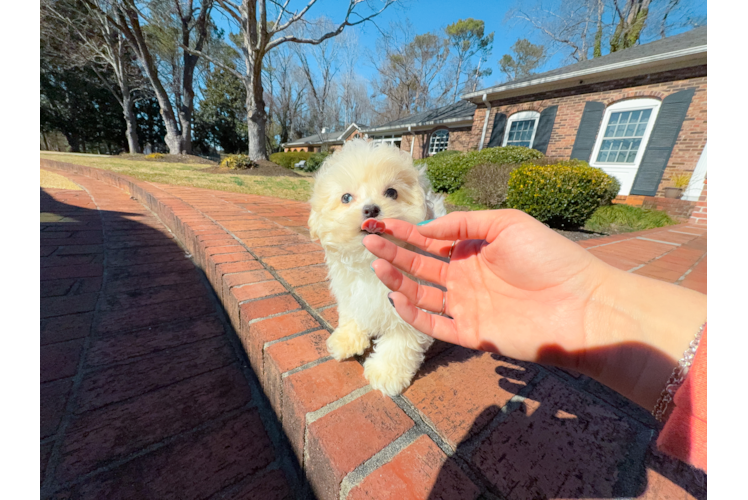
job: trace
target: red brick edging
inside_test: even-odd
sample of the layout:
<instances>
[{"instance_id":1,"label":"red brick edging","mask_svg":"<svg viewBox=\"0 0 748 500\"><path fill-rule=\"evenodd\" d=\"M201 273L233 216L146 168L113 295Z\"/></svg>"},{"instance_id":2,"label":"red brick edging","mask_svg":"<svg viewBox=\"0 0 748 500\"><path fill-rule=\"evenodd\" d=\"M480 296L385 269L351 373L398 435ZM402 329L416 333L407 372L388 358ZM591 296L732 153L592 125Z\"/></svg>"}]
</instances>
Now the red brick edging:
<instances>
[{"instance_id":1,"label":"red brick edging","mask_svg":"<svg viewBox=\"0 0 748 500\"><path fill-rule=\"evenodd\" d=\"M41 159L44 168L83 175L120 188L156 214L205 273L218 296L317 496L322 499L355 498L425 498L431 494L442 498L521 497L539 480L548 491L573 487L542 476L550 466L560 478L578 474L581 490L599 492L620 489L621 475L636 475L634 469L652 455L650 439L655 425L646 411L623 401L604 387L578 375L439 344L428 354L431 361L404 396L390 399L369 388L358 360L337 363L328 356L324 342L338 322L334 301L328 292L322 248L310 242L306 230L308 206L300 202L148 183L94 168ZM648 469L644 486L622 490L622 496L660 497L666 492L682 490L657 472ZM578 442L563 452L563 464L542 449L558 433L569 432ZM570 417L585 423L585 432L567 431ZM607 443L605 458L585 452L599 443ZM530 461L519 471L511 458L500 459L507 453ZM596 435L594 443L586 435Z\"/></svg>"}]
</instances>

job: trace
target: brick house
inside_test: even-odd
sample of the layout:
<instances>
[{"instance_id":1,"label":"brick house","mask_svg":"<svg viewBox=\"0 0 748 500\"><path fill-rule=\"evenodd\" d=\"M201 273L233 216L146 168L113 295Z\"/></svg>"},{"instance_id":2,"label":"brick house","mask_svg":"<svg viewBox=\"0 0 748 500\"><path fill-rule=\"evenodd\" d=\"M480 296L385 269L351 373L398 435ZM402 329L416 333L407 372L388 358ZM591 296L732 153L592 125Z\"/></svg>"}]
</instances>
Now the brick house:
<instances>
[{"instance_id":1,"label":"brick house","mask_svg":"<svg viewBox=\"0 0 748 500\"><path fill-rule=\"evenodd\" d=\"M706 176L707 113L707 27L703 26L685 33L551 71L464 95L461 98L477 104L472 131L481 130L477 149L514 144L536 148L551 157L582 159L618 178L621 183L618 201L666 210L673 215L687 219L701 194ZM673 176L681 174L692 175L681 200L664 197L664 189L672 185Z\"/></svg>"},{"instance_id":2,"label":"brick house","mask_svg":"<svg viewBox=\"0 0 748 500\"><path fill-rule=\"evenodd\" d=\"M294 151L313 152L319 152L323 150L334 151L342 146L345 141L350 140L356 137L363 137L360 127L356 123L352 123L342 132L327 132L325 128L322 129L321 133L315 134L282 144L284 152Z\"/></svg>"},{"instance_id":3,"label":"brick house","mask_svg":"<svg viewBox=\"0 0 748 500\"><path fill-rule=\"evenodd\" d=\"M394 143L417 159L448 149L465 151L515 144L534 148L552 157L582 159L618 178L621 183L618 202L660 209L680 218L689 218L705 187L707 128L707 27L703 26L685 33L554 70L463 95L461 102L363 130L371 140ZM681 199L664 198L665 188L672 186L673 175L692 175Z\"/></svg>"},{"instance_id":4,"label":"brick house","mask_svg":"<svg viewBox=\"0 0 748 500\"><path fill-rule=\"evenodd\" d=\"M478 148L478 138L474 137L474 116L477 106L471 102L462 100L453 104L436 109L423 112L393 121L380 126L361 129L374 142L390 143L408 152L416 159L423 158L447 149L464 151Z\"/></svg>"}]
</instances>

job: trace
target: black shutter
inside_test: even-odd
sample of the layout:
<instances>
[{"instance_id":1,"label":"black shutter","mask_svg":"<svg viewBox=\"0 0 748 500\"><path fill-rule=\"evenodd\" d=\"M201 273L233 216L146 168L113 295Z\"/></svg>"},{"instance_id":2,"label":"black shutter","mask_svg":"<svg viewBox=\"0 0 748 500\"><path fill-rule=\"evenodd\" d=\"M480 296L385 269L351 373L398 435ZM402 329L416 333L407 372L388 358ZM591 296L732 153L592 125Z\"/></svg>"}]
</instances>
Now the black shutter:
<instances>
[{"instance_id":1,"label":"black shutter","mask_svg":"<svg viewBox=\"0 0 748 500\"><path fill-rule=\"evenodd\" d=\"M695 88L691 88L667 96L662 103L655 123L631 190L632 195L654 196L659 185L682 126L695 91Z\"/></svg>"},{"instance_id":2,"label":"black shutter","mask_svg":"<svg viewBox=\"0 0 748 500\"><path fill-rule=\"evenodd\" d=\"M604 113L605 107L604 103L600 102L588 101L585 105L583 113L571 154L571 159L580 159L589 162Z\"/></svg>"},{"instance_id":3,"label":"black shutter","mask_svg":"<svg viewBox=\"0 0 748 500\"><path fill-rule=\"evenodd\" d=\"M507 120L506 114L502 113L497 113L494 118L493 126L489 141L486 147L498 147L502 146Z\"/></svg>"},{"instance_id":4,"label":"black shutter","mask_svg":"<svg viewBox=\"0 0 748 500\"><path fill-rule=\"evenodd\" d=\"M532 147L545 155L549 144L552 130L555 122L558 106L551 106L541 112L538 123L533 145Z\"/></svg>"}]
</instances>

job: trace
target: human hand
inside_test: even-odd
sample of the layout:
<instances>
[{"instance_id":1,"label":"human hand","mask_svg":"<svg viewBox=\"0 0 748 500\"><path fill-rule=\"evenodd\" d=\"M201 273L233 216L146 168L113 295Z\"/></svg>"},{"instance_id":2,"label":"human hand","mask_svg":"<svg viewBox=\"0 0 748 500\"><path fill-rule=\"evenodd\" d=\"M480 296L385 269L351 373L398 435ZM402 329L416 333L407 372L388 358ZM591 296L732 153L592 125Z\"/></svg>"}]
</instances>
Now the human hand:
<instances>
[{"instance_id":1,"label":"human hand","mask_svg":"<svg viewBox=\"0 0 748 500\"><path fill-rule=\"evenodd\" d=\"M706 296L679 286L625 272L612 267L523 212L514 210L456 212L421 226L386 218L384 234L441 257L452 256L448 263L407 250L378 235L367 235L362 242L370 252L379 258L371 265L377 276L392 292L389 297L401 318L420 331L435 338L467 347L495 352L520 360L550 364L572 369L591 376L645 407L652 407L681 354L706 318ZM447 292L420 284L403 275L401 270L417 278L446 287Z\"/></svg>"},{"instance_id":2,"label":"human hand","mask_svg":"<svg viewBox=\"0 0 748 500\"><path fill-rule=\"evenodd\" d=\"M520 360L541 361L541 349L554 345L568 352L580 352L586 345L584 322L590 296L604 278L607 267L583 249L523 212L514 210L456 212L419 227L397 220L385 219L385 233L435 255L446 257L456 239L449 263L414 253L377 236L364 237L365 247L379 258L372 266L380 280L393 291L390 297L400 316L418 330L439 339L471 348L496 352ZM419 278L446 287L446 293L436 288L417 284L397 269ZM443 303L450 318L422 311L441 312ZM562 364L575 366L574 360L565 359Z\"/></svg>"}]
</instances>

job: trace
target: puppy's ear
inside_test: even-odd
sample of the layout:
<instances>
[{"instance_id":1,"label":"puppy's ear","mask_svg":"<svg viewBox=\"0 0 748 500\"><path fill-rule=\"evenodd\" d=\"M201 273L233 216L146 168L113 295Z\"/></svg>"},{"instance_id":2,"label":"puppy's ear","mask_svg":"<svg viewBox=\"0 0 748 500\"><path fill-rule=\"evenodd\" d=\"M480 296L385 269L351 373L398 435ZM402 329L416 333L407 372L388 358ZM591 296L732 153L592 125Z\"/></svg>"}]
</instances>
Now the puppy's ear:
<instances>
[{"instance_id":1,"label":"puppy's ear","mask_svg":"<svg viewBox=\"0 0 748 500\"><path fill-rule=\"evenodd\" d=\"M321 238L319 238L318 230L319 216L316 211L312 210L309 217L308 221L308 225L310 234L312 241L317 241Z\"/></svg>"}]
</instances>

